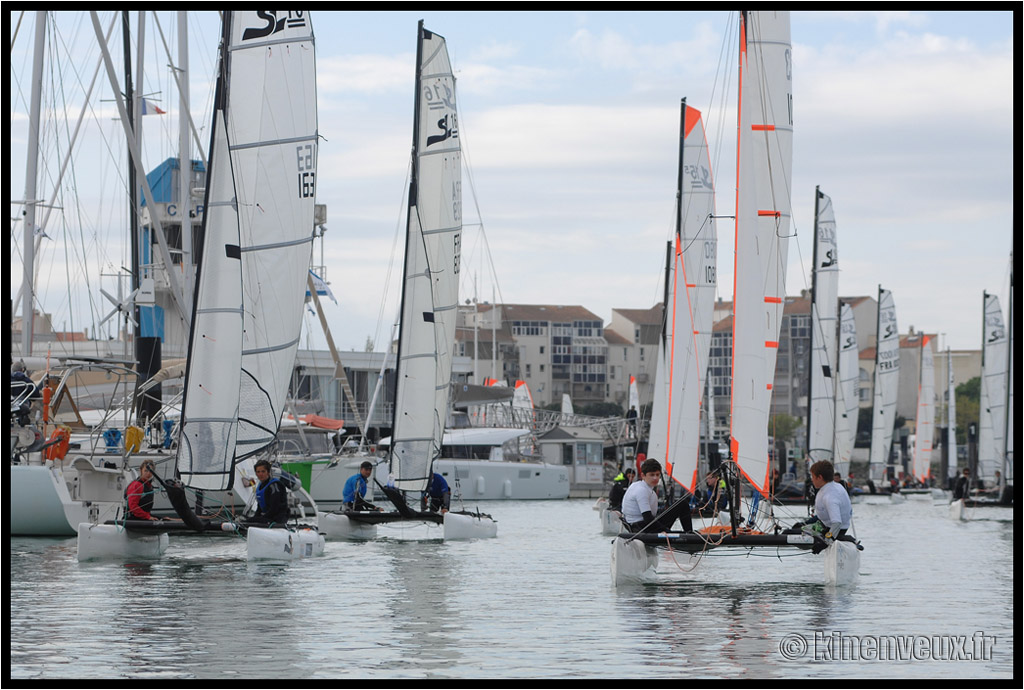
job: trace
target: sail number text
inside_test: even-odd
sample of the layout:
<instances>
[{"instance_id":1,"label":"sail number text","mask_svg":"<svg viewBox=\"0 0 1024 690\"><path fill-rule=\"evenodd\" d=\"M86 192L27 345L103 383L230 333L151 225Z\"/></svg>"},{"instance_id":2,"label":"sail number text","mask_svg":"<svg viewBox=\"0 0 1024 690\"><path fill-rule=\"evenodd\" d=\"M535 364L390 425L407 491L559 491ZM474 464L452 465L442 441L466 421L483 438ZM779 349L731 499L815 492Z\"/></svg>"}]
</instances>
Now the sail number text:
<instances>
[{"instance_id":1,"label":"sail number text","mask_svg":"<svg viewBox=\"0 0 1024 690\"><path fill-rule=\"evenodd\" d=\"M315 197L315 155L313 147L311 144L296 147L297 159L298 181L298 193L300 198L308 198Z\"/></svg>"}]
</instances>

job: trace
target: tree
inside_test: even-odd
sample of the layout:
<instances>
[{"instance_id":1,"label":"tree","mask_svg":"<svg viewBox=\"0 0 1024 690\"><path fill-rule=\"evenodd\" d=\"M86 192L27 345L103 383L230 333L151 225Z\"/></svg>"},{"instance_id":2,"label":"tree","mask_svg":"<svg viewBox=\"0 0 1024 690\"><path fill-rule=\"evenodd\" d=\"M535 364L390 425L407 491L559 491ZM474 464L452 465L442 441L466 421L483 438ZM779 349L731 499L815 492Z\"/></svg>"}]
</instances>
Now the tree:
<instances>
[{"instance_id":1,"label":"tree","mask_svg":"<svg viewBox=\"0 0 1024 690\"><path fill-rule=\"evenodd\" d=\"M957 442L960 446L968 444L967 432L968 426L972 423L978 423L980 416L980 391L981 377L975 377L956 387L956 408Z\"/></svg>"}]
</instances>

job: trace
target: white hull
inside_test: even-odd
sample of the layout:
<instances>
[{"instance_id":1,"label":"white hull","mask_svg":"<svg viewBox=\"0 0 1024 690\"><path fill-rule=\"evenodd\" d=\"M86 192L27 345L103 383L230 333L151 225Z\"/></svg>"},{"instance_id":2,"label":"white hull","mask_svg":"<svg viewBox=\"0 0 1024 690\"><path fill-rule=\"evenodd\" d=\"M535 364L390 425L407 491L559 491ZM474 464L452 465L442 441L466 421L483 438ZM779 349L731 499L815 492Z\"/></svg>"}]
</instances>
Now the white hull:
<instances>
[{"instance_id":1,"label":"white hull","mask_svg":"<svg viewBox=\"0 0 1024 690\"><path fill-rule=\"evenodd\" d=\"M615 536L622 532L625 528L622 522L622 515L620 511L612 510L607 507L607 499L600 499L598 506L597 504L594 509L599 511L602 534L609 536ZM600 501L605 501L602 505Z\"/></svg>"},{"instance_id":2,"label":"white hull","mask_svg":"<svg viewBox=\"0 0 1024 690\"><path fill-rule=\"evenodd\" d=\"M301 529L294 531L286 529L256 528L251 527L247 531L247 560L271 560L288 561L319 556L323 554L326 539L314 529Z\"/></svg>"},{"instance_id":3,"label":"white hull","mask_svg":"<svg viewBox=\"0 0 1024 690\"><path fill-rule=\"evenodd\" d=\"M335 513L318 512L317 515L319 528L327 541L343 540L371 540L376 538L378 533L376 525L361 523L351 520L347 516Z\"/></svg>"},{"instance_id":4,"label":"white hull","mask_svg":"<svg viewBox=\"0 0 1024 690\"><path fill-rule=\"evenodd\" d=\"M130 478L120 470L94 467L85 457L77 457L70 462L56 465L49 462L44 465L10 465L8 523L11 536L71 536L77 534L79 523L99 523L115 519L124 501L123 495Z\"/></svg>"},{"instance_id":5,"label":"white hull","mask_svg":"<svg viewBox=\"0 0 1024 690\"><path fill-rule=\"evenodd\" d=\"M655 575L655 570L659 562L658 550L639 541L630 541L617 537L612 543L611 562L611 574L613 586L642 583L651 580Z\"/></svg>"},{"instance_id":6,"label":"white hull","mask_svg":"<svg viewBox=\"0 0 1024 690\"><path fill-rule=\"evenodd\" d=\"M484 538L493 538L497 536L497 524L492 518L482 515L466 515L449 512L444 515L443 531L445 541Z\"/></svg>"},{"instance_id":7,"label":"white hull","mask_svg":"<svg viewBox=\"0 0 1024 690\"><path fill-rule=\"evenodd\" d=\"M964 503L963 499L959 499L949 504L949 518L956 521L966 520L964 508Z\"/></svg>"},{"instance_id":8,"label":"white hull","mask_svg":"<svg viewBox=\"0 0 1024 690\"><path fill-rule=\"evenodd\" d=\"M900 493L892 493L888 496L891 503L900 503L904 502L908 499Z\"/></svg>"},{"instance_id":9,"label":"white hull","mask_svg":"<svg viewBox=\"0 0 1024 690\"><path fill-rule=\"evenodd\" d=\"M860 552L854 544L847 542L835 541L821 554L824 562L824 580L826 585L841 586L853 584L859 578Z\"/></svg>"},{"instance_id":10,"label":"white hull","mask_svg":"<svg viewBox=\"0 0 1024 690\"><path fill-rule=\"evenodd\" d=\"M632 541L617 537L613 542L611 556L611 576L613 586L644 583L654 581L657 575L656 571L659 561L658 549L636 540ZM843 586L855 583L859 576L860 552L854 544L846 542L834 542L820 554L823 565L823 583L828 586ZM701 555L691 555L683 551L675 550L670 558L682 573L692 572L700 564Z\"/></svg>"},{"instance_id":11,"label":"white hull","mask_svg":"<svg viewBox=\"0 0 1024 690\"><path fill-rule=\"evenodd\" d=\"M126 530L118 525L83 523L78 526L77 557L79 561L134 558L159 559L169 546L169 538L167 532L142 534Z\"/></svg>"},{"instance_id":12,"label":"white hull","mask_svg":"<svg viewBox=\"0 0 1024 690\"><path fill-rule=\"evenodd\" d=\"M460 498L465 503L482 500L535 500L564 499L569 497L569 478L565 467L546 463L479 460L458 460L441 458L434 462L434 470L445 478L451 489L453 507L458 508ZM358 471L359 465L363 460L380 461L377 457L356 455L337 459L333 462L325 460L312 460L309 492L317 505L326 510L337 510L341 508L341 497L346 480ZM378 480L384 483L387 479L387 469L385 464L378 467ZM287 460L281 459L286 462L301 462L298 460Z\"/></svg>"}]
</instances>

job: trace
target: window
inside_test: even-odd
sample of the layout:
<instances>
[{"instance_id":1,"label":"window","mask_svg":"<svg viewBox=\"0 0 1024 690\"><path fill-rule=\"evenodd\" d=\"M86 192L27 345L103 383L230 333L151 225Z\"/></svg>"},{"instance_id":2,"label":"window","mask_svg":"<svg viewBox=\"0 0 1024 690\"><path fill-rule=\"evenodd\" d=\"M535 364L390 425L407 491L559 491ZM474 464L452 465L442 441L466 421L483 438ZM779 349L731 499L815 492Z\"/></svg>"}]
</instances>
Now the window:
<instances>
[{"instance_id":1,"label":"window","mask_svg":"<svg viewBox=\"0 0 1024 690\"><path fill-rule=\"evenodd\" d=\"M544 347L543 345L539 347L539 352L542 356L545 352L545 345Z\"/></svg>"}]
</instances>

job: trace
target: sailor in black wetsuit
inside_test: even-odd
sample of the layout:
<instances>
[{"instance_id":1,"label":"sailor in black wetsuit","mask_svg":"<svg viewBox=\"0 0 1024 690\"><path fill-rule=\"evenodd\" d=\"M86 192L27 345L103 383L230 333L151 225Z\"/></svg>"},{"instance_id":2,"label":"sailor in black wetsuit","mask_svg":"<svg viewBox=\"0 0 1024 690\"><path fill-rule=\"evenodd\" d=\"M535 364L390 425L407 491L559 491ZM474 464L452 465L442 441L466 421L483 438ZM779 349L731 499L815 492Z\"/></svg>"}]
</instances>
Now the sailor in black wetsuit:
<instances>
[{"instance_id":1,"label":"sailor in black wetsuit","mask_svg":"<svg viewBox=\"0 0 1024 690\"><path fill-rule=\"evenodd\" d=\"M260 460L255 465L255 471L259 483L256 488L257 510L254 516L247 521L267 524L273 526L284 526L290 518L290 511L288 505L287 489L278 477L271 477L271 464L266 460Z\"/></svg>"}]
</instances>

